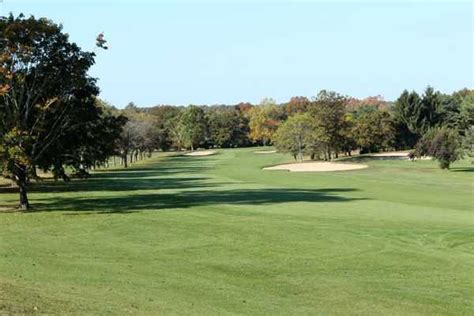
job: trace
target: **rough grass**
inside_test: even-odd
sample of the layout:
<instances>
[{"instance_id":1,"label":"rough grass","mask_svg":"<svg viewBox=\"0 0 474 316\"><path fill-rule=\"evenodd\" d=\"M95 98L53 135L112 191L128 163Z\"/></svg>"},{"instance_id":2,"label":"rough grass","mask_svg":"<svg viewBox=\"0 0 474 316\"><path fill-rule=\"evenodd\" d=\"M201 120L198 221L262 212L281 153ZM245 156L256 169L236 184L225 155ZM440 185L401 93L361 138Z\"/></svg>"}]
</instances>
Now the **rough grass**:
<instances>
[{"instance_id":1,"label":"rough grass","mask_svg":"<svg viewBox=\"0 0 474 316\"><path fill-rule=\"evenodd\" d=\"M473 166L467 163L456 163L451 171L439 170L435 162L364 159L369 168L355 171L324 173L291 173L283 171L264 172L261 167L289 161L283 154L257 155L250 149L220 151L217 155L206 157L170 157L154 158L129 170L112 170L96 173L93 178L68 184L45 182L33 186L31 196L35 211L30 213L0 213L0 313L167 314L379 314L474 315L474 265ZM16 205L17 194L6 185L0 185L0 210Z\"/></svg>"}]
</instances>

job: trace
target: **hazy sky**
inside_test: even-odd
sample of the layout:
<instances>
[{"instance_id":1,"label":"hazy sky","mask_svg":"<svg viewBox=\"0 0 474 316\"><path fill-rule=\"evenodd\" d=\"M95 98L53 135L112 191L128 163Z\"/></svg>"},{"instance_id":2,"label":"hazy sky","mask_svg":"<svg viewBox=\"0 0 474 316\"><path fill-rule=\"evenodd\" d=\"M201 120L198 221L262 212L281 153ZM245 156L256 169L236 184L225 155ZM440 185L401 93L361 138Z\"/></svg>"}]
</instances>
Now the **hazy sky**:
<instances>
[{"instance_id":1,"label":"hazy sky","mask_svg":"<svg viewBox=\"0 0 474 316\"><path fill-rule=\"evenodd\" d=\"M12 12L45 16L63 25L72 40L86 50L94 49L96 35L103 31L111 49L99 52L91 75L99 78L101 97L120 108L132 101L141 106L161 104L233 104L242 101L257 102L265 97L272 97L281 103L296 95L312 96L323 88L358 97L381 94L388 100L394 99L406 88L420 91L429 84L442 91L447 92L474 85L474 32L473 28L474 10L472 2L405 2L377 4L373 2L269 1L167 1L39 1L3 0L2 15Z\"/></svg>"}]
</instances>

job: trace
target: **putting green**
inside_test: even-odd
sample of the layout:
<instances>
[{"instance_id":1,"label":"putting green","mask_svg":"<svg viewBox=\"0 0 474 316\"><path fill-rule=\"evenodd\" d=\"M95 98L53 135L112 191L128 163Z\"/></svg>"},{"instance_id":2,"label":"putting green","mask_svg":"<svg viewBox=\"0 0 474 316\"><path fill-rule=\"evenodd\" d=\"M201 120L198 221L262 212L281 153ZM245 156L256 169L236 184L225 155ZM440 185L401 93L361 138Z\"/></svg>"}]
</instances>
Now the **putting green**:
<instances>
[{"instance_id":1,"label":"putting green","mask_svg":"<svg viewBox=\"0 0 474 316\"><path fill-rule=\"evenodd\" d=\"M450 171L440 170L435 162L357 158L349 162L367 164L369 168L350 172L306 173L291 173L283 171L263 171L263 167L292 161L284 154L255 155L255 148L219 150L218 155L199 157L155 157L128 170L121 169L97 172L89 179L67 183L47 181L33 185L30 196L35 213L0 213L0 313L101 314L285 314L474 315L474 226L472 184L474 167L467 162L456 163ZM16 205L17 194L5 185L0 187L0 210Z\"/></svg>"}]
</instances>

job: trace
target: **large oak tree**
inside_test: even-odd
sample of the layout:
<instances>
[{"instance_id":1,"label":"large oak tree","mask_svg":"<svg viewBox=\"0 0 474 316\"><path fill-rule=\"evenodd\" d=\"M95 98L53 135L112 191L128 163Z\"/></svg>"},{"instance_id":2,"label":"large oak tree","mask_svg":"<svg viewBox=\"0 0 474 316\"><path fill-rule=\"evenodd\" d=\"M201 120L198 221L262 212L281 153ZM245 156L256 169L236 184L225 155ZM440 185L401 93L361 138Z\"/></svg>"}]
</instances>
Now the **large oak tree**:
<instances>
[{"instance_id":1,"label":"large oak tree","mask_svg":"<svg viewBox=\"0 0 474 316\"><path fill-rule=\"evenodd\" d=\"M70 42L67 34L63 32L61 27L48 19L10 15L0 19L0 156L4 174L12 178L20 189L20 209L29 209L27 193L27 181L30 174L38 164L45 169L49 169L65 162L66 155L75 163L86 163L85 159L90 159L93 152L105 153L96 141L100 138L90 136L91 129L99 130L101 121L110 127L120 127L120 122L110 122L96 103L96 97L99 91L96 85L96 80L86 73L94 63L94 53L82 51L75 43Z\"/></svg>"}]
</instances>

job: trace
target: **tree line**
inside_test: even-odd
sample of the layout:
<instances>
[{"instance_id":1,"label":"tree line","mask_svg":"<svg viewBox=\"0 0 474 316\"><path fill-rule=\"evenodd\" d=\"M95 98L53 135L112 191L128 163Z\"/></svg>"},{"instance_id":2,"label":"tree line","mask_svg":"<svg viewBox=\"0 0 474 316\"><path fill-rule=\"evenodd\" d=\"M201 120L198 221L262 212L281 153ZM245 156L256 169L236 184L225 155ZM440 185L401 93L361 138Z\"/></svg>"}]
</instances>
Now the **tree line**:
<instances>
[{"instance_id":1,"label":"tree line","mask_svg":"<svg viewBox=\"0 0 474 316\"><path fill-rule=\"evenodd\" d=\"M69 181L70 176L87 177L91 168L106 166L117 158L124 167L157 151L182 150L194 150L198 148L229 148L264 145L275 145L280 151L290 153L298 160L305 155L313 159L329 160L344 155L351 155L355 150L365 153L395 149L415 149L413 155L430 155L439 160L442 168L446 168L465 152L472 153L474 129L474 90L465 89L449 94L443 94L429 87L421 94L404 91L395 102L386 102L381 96L358 99L323 90L311 98L299 96L281 104L270 98L263 99L259 104L243 103L234 105L190 106L163 105L147 108L141 108L132 103L120 110L98 98L99 92L96 79L89 76L88 71L95 61L96 53L84 51L69 39L60 26L47 19L12 15L0 18L0 165L3 176L12 180L20 189L20 208L25 210L30 207L27 194L27 186L30 181L39 179L37 171L51 172L55 179ZM96 48L107 49L105 37L101 34L97 37Z\"/></svg>"},{"instance_id":2,"label":"tree line","mask_svg":"<svg viewBox=\"0 0 474 316\"><path fill-rule=\"evenodd\" d=\"M128 142L130 148L122 148L123 154L132 151L175 150L203 148L226 148L262 145L275 145L280 151L291 153L295 159L302 159L305 155L313 159L329 160L344 155L350 155L354 152L365 153L393 150L414 149L413 155L420 156L429 155L439 159L443 168L448 168L450 163L461 157L464 152L472 152L474 117L474 90L463 89L451 94L444 94L428 86L420 96L417 92L404 91L394 102L387 102L380 96L358 99L342 95L332 91L321 90L316 96L309 98L300 96L291 98L288 102L277 104L272 98L265 98L258 104L242 103L234 105L194 106L177 106L165 105L148 108L140 108L131 103L123 110L117 112L129 118L126 129L128 137L135 139L138 143ZM441 143L435 140L441 138L446 139Z\"/></svg>"},{"instance_id":3,"label":"tree line","mask_svg":"<svg viewBox=\"0 0 474 316\"><path fill-rule=\"evenodd\" d=\"M444 94L428 86L421 96L416 92L403 91L395 102L386 102L379 97L372 97L361 100L354 99L332 92L322 91L310 101L306 100L304 109L292 115L278 127L272 138L276 147L283 151L292 153L295 158L308 154L311 158L326 159L336 158L342 153L350 156L353 151L367 153L391 150L414 149L411 156L431 156L440 161L441 168L449 168L450 163L462 157L464 153L472 154L474 117L474 90L465 89L449 94Z\"/></svg>"}]
</instances>

